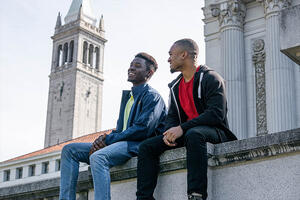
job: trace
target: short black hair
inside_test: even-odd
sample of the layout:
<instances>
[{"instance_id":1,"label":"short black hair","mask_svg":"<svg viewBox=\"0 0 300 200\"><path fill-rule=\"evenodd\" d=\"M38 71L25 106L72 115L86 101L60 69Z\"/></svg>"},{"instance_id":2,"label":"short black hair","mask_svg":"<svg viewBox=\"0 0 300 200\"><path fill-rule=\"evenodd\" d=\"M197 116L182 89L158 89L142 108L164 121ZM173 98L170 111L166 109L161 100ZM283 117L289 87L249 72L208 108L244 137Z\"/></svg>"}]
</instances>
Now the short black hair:
<instances>
[{"instance_id":1,"label":"short black hair","mask_svg":"<svg viewBox=\"0 0 300 200\"><path fill-rule=\"evenodd\" d=\"M158 66L156 60L150 55L144 52L142 52L138 53L135 57L138 57L143 59L146 60L146 66L148 70L153 69L155 73L156 69L157 71Z\"/></svg>"},{"instance_id":2,"label":"short black hair","mask_svg":"<svg viewBox=\"0 0 300 200\"><path fill-rule=\"evenodd\" d=\"M198 45L197 44L194 40L186 38L184 39L182 39L175 42L174 45L178 45L185 51L187 51L191 58L195 59L196 58L197 58L199 51Z\"/></svg>"}]
</instances>

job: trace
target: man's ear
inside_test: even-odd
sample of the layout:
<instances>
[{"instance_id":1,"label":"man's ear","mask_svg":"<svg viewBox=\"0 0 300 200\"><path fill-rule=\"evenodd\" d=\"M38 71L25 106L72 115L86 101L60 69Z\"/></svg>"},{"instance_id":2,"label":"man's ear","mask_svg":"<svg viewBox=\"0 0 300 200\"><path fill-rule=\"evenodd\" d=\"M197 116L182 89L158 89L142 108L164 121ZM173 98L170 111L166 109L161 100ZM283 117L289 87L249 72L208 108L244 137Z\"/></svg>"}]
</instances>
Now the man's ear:
<instances>
[{"instance_id":1,"label":"man's ear","mask_svg":"<svg viewBox=\"0 0 300 200\"><path fill-rule=\"evenodd\" d=\"M147 79L151 78L154 73L154 70L152 69L150 69L147 75Z\"/></svg>"},{"instance_id":2,"label":"man's ear","mask_svg":"<svg viewBox=\"0 0 300 200\"><path fill-rule=\"evenodd\" d=\"M181 55L181 58L184 59L188 57L188 52L187 51L183 51Z\"/></svg>"}]
</instances>

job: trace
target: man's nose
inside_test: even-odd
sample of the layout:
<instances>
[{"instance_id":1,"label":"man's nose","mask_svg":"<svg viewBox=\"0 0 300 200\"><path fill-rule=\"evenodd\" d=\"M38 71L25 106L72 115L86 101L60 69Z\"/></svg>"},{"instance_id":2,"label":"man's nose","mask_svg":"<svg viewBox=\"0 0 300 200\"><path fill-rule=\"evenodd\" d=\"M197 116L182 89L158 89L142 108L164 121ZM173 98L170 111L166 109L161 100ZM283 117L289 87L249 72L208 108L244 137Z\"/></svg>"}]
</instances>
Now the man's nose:
<instances>
[{"instance_id":1,"label":"man's nose","mask_svg":"<svg viewBox=\"0 0 300 200\"><path fill-rule=\"evenodd\" d=\"M130 73L130 71L134 71L135 70L134 67L130 66L128 70Z\"/></svg>"}]
</instances>

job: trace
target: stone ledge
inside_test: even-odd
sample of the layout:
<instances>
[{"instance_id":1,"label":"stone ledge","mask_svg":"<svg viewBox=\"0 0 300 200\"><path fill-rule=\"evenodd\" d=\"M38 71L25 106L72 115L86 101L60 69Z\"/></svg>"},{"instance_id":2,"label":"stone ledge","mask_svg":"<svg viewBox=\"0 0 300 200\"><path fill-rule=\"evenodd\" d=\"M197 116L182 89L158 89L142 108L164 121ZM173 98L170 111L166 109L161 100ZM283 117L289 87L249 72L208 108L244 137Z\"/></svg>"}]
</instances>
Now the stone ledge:
<instances>
[{"instance_id":1,"label":"stone ledge","mask_svg":"<svg viewBox=\"0 0 300 200\"><path fill-rule=\"evenodd\" d=\"M296 129L270 134L263 136L256 137L224 143L220 144L214 145L214 150L209 165L213 167L214 166L221 166L237 162L253 160L265 157L275 156L280 154L289 153L300 151L300 128Z\"/></svg>"},{"instance_id":2,"label":"stone ledge","mask_svg":"<svg viewBox=\"0 0 300 200\"><path fill-rule=\"evenodd\" d=\"M208 163L210 167L223 166L229 164L246 161L288 153L300 151L300 128L292 130L251 138L223 143L214 145L209 143L207 144L207 148L209 160ZM185 169L186 167L186 152L185 147L167 151L161 156L160 161L161 172L174 171L172 170ZM112 180L121 180L136 177L136 172L137 158L133 158L123 165L112 168L111 172Z\"/></svg>"},{"instance_id":3,"label":"stone ledge","mask_svg":"<svg viewBox=\"0 0 300 200\"><path fill-rule=\"evenodd\" d=\"M229 142L215 145L211 144L208 144L209 167L225 166L234 163L239 163L284 154L291 153L300 151L300 128L292 130L242 140ZM59 192L59 177L47 180L39 181L28 184L20 185L4 188L0 188L0 195L1 199L34 199L44 197L57 196ZM180 148L168 151L167 151L161 156L160 161L161 172L175 171L181 169L186 169L186 152L185 148ZM123 165L111 168L111 181L118 181L132 178L136 178L137 157L131 159ZM93 187L92 178L90 170L80 172L78 180L77 191L82 192L87 191Z\"/></svg>"}]
</instances>

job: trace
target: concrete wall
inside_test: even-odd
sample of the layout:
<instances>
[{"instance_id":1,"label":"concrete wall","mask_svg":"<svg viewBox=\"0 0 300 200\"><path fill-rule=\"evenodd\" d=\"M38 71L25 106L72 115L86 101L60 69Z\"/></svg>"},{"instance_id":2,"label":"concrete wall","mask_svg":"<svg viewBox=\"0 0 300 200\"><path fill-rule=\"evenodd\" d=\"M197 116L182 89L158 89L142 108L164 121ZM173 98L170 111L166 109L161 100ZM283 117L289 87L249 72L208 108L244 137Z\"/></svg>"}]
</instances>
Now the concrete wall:
<instances>
[{"instance_id":1,"label":"concrete wall","mask_svg":"<svg viewBox=\"0 0 300 200\"><path fill-rule=\"evenodd\" d=\"M256 199L267 200L299 200L300 192L299 188L300 182L300 129L296 129L288 131L257 137L215 145L208 144L209 165L208 178L209 187L208 185L209 200L252 200ZM176 200L187 199L186 192L186 165L185 148L179 148L174 150L168 151L163 154L160 161L161 171L155 193L156 200ZM50 178L25 184L16 184L6 188L5 184L0 184L0 199L24 199L31 200L43 198L50 199L57 199L59 190L59 177ZM112 200L131 200L135 199L136 185L136 169L137 159L133 158L123 165L111 169L111 176L112 182L111 186L112 196ZM93 199L92 178L90 171L86 168L80 172L77 190L78 192L78 199ZM4 171L1 165L0 172Z\"/></svg>"}]
</instances>

